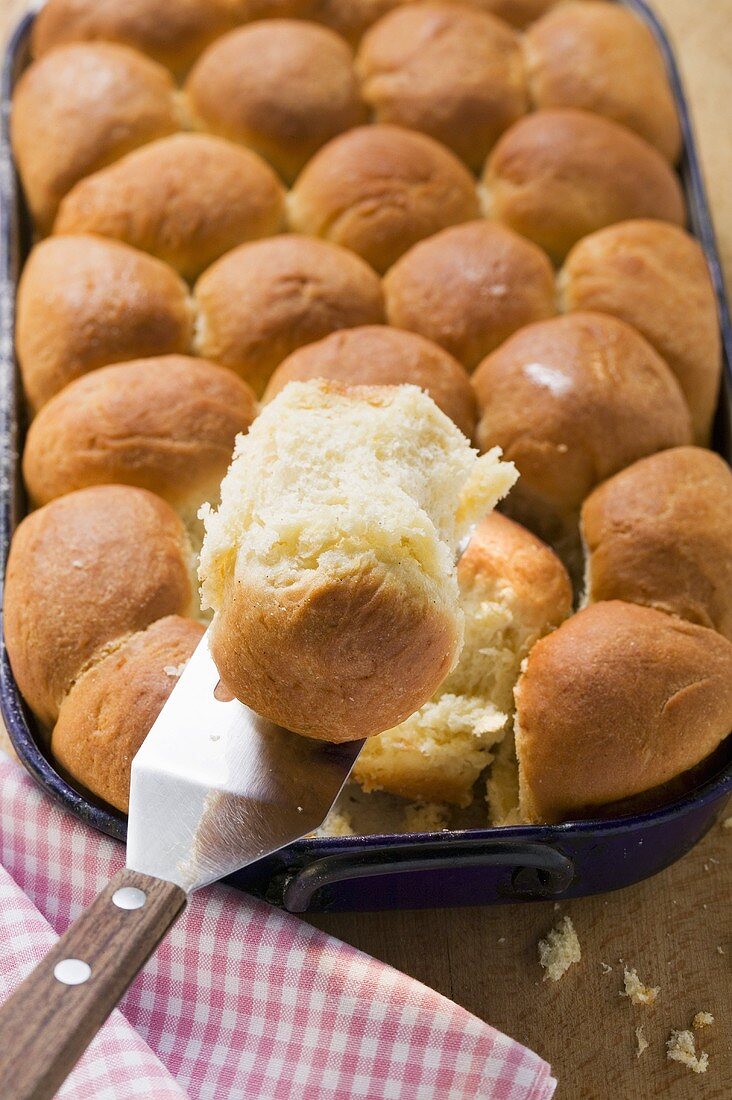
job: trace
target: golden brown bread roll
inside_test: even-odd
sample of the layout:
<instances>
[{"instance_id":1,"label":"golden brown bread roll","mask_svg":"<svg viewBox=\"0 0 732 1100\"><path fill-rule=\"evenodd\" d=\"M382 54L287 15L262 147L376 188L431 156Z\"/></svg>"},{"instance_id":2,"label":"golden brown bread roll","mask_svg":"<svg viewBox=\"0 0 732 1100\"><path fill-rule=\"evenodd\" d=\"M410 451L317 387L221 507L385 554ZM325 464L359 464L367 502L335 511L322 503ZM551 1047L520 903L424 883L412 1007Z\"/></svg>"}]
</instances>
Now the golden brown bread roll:
<instances>
[{"instance_id":1,"label":"golden brown bread roll","mask_svg":"<svg viewBox=\"0 0 732 1100\"><path fill-rule=\"evenodd\" d=\"M302 18L310 18L313 0L224 0L233 13L238 24L263 19L285 18L289 19Z\"/></svg>"},{"instance_id":2,"label":"golden brown bread roll","mask_svg":"<svg viewBox=\"0 0 732 1100\"><path fill-rule=\"evenodd\" d=\"M228 466L237 433L246 431L257 414L257 402L250 388L228 369L200 360L176 355L135 361L104 367L70 384L45 405L29 428L23 459L23 471L28 492L34 504L41 505L67 493L93 485L116 483L136 486L156 493L177 509L186 523L195 529L197 508L206 500L217 500L219 486Z\"/></svg>"},{"instance_id":3,"label":"golden brown bread roll","mask_svg":"<svg viewBox=\"0 0 732 1100\"><path fill-rule=\"evenodd\" d=\"M517 36L505 23L481 11L455 4L431 0L399 7L380 20L364 37L356 60L363 96L374 112L376 122L390 123L421 131L444 143L473 169L478 170L500 135L528 110L529 105L523 60Z\"/></svg>"},{"instance_id":4,"label":"golden brown bread roll","mask_svg":"<svg viewBox=\"0 0 732 1100\"><path fill-rule=\"evenodd\" d=\"M107 364L137 358L191 350L192 316L184 283L167 265L121 243L82 235L46 239L34 247L23 270L18 291L16 330L16 349L26 395L32 408L36 410L73 379Z\"/></svg>"},{"instance_id":5,"label":"golden brown bread roll","mask_svg":"<svg viewBox=\"0 0 732 1100\"><path fill-rule=\"evenodd\" d=\"M71 776L94 794L125 813L128 809L131 764L134 757L151 728L203 634L204 627L196 621L169 615L136 633L106 654L80 675L61 704L58 719L51 735L51 751L58 762Z\"/></svg>"},{"instance_id":6,"label":"golden brown bread roll","mask_svg":"<svg viewBox=\"0 0 732 1100\"><path fill-rule=\"evenodd\" d=\"M732 644L716 632L645 607L616 601L595 604L577 614L533 647L516 690L516 741L519 764L521 810L524 821L551 823L587 815L598 808L657 788L699 764L725 740L732 726Z\"/></svg>"},{"instance_id":7,"label":"golden brown bread roll","mask_svg":"<svg viewBox=\"0 0 732 1100\"><path fill-rule=\"evenodd\" d=\"M5 635L11 667L23 696L41 721L50 726L55 721L62 700L88 663L99 659L101 652L166 615L185 615L191 613L194 595L191 577L193 557L182 522L165 501L142 489L108 485L84 489L60 498L24 518L14 534L9 555L4 600Z\"/></svg>"},{"instance_id":8,"label":"golden brown bread roll","mask_svg":"<svg viewBox=\"0 0 732 1100\"><path fill-rule=\"evenodd\" d=\"M654 36L648 26L630 10L615 2L571 0L553 9L529 29L523 42L532 99L537 108L580 108L610 118L634 131L656 148L670 162L674 163L680 153L681 135L676 108L661 54Z\"/></svg>"},{"instance_id":9,"label":"golden brown bread roll","mask_svg":"<svg viewBox=\"0 0 732 1100\"><path fill-rule=\"evenodd\" d=\"M586 597L590 602L618 599L650 606L717 630L732 641L732 472L722 458L712 452L693 447L679 447L643 459L603 483L587 498L582 509L582 531L587 553Z\"/></svg>"},{"instance_id":10,"label":"golden brown bread roll","mask_svg":"<svg viewBox=\"0 0 732 1100\"><path fill-rule=\"evenodd\" d=\"M474 782L492 758L492 749L503 739L513 708L513 688L522 662L536 640L561 623L571 612L572 593L568 575L554 553L524 528L495 512L479 523L457 568L461 603L465 616L465 643L457 666L441 685L433 698L402 724L368 741L356 763L353 775L365 791L380 790L421 801L467 805L472 801Z\"/></svg>"},{"instance_id":11,"label":"golden brown bread roll","mask_svg":"<svg viewBox=\"0 0 732 1100\"><path fill-rule=\"evenodd\" d=\"M185 72L193 61L212 40L232 26L234 16L225 0L130 0L48 0L35 18L31 42L33 57L39 57L58 45L74 41L111 41L135 48L177 73Z\"/></svg>"},{"instance_id":12,"label":"golden brown bread roll","mask_svg":"<svg viewBox=\"0 0 732 1100\"><path fill-rule=\"evenodd\" d=\"M410 384L422 388L468 438L472 438L477 416L475 397L466 372L454 358L432 342L417 335L385 326L364 326L337 332L295 351L277 368L269 382L263 400L269 402L291 381L307 381L318 378L339 382L347 386L376 386Z\"/></svg>"},{"instance_id":13,"label":"golden brown bread roll","mask_svg":"<svg viewBox=\"0 0 732 1100\"><path fill-rule=\"evenodd\" d=\"M523 29L539 18L556 5L561 0L458 0L458 2L489 12L499 17L516 28Z\"/></svg>"},{"instance_id":14,"label":"golden brown bread roll","mask_svg":"<svg viewBox=\"0 0 732 1100\"><path fill-rule=\"evenodd\" d=\"M78 43L59 47L32 64L20 78L13 96L11 122L12 147L30 209L42 233L49 230L61 199L79 180L143 144L179 129L172 78L166 70L127 47L105 43Z\"/></svg>"},{"instance_id":15,"label":"golden brown bread roll","mask_svg":"<svg viewBox=\"0 0 732 1100\"><path fill-rule=\"evenodd\" d=\"M336 742L364 737L395 725L428 699L456 661L462 643L463 615L459 603L455 564L456 543L475 520L490 510L515 482L515 468L499 461L497 450L479 460L463 435L423 392L412 386L346 388L331 382L291 383L266 407L237 446L233 463L222 484L219 510L205 516L206 531L199 573L204 604L214 610L210 650L224 682L232 693L267 718L304 735Z\"/></svg>"},{"instance_id":16,"label":"golden brown bread roll","mask_svg":"<svg viewBox=\"0 0 732 1100\"><path fill-rule=\"evenodd\" d=\"M384 278L387 314L390 324L419 333L445 348L470 370L509 336L524 325L551 317L556 313L554 272L547 256L537 246L502 226L486 221L477 221L449 228L417 244L396 262Z\"/></svg>"},{"instance_id":17,"label":"golden brown bread roll","mask_svg":"<svg viewBox=\"0 0 732 1100\"><path fill-rule=\"evenodd\" d=\"M415 0L301 0L299 14L326 24L353 43L357 43L366 30L387 13L403 5L411 5ZM559 0L449 0L449 2L459 2L462 6L493 14L515 28L524 28L551 8Z\"/></svg>"},{"instance_id":18,"label":"golden brown bread roll","mask_svg":"<svg viewBox=\"0 0 732 1100\"><path fill-rule=\"evenodd\" d=\"M664 358L676 376L690 408L696 443L707 444L716 405L721 371L721 342L715 293L701 244L680 228L662 222L637 219L609 227L582 239L571 251L558 278L561 302L566 310L587 309L610 313L636 327Z\"/></svg>"},{"instance_id":19,"label":"golden brown bread roll","mask_svg":"<svg viewBox=\"0 0 732 1100\"><path fill-rule=\"evenodd\" d=\"M179 134L151 143L76 184L62 202L54 226L54 234L90 233L119 240L164 260L186 279L192 279L227 251L244 242L275 234L282 226L284 211L284 190L271 168L253 152L215 137L199 134Z\"/></svg>"},{"instance_id":20,"label":"golden brown bread roll","mask_svg":"<svg viewBox=\"0 0 732 1100\"><path fill-rule=\"evenodd\" d=\"M393 126L373 125L355 129L329 142L306 166L289 196L290 224L295 230L321 237L353 250L382 273L417 241L451 225L470 220L478 216L478 202L474 178L449 150L427 136Z\"/></svg>"},{"instance_id":21,"label":"golden brown bread roll","mask_svg":"<svg viewBox=\"0 0 732 1100\"><path fill-rule=\"evenodd\" d=\"M558 262L580 238L605 226L632 218L655 218L681 225L685 219L684 202L679 180L659 152L633 132L611 120L575 109L537 111L518 121L502 136L488 159L483 178L487 208L491 216L539 244Z\"/></svg>"},{"instance_id":22,"label":"golden brown bread roll","mask_svg":"<svg viewBox=\"0 0 732 1100\"><path fill-rule=\"evenodd\" d=\"M351 43L356 44L366 30L385 14L412 0L311 0L307 17L327 25Z\"/></svg>"},{"instance_id":23,"label":"golden brown bread roll","mask_svg":"<svg viewBox=\"0 0 732 1100\"><path fill-rule=\"evenodd\" d=\"M242 246L218 260L198 281L194 291L200 314L198 353L235 370L260 395L273 371L292 351L340 329L381 322L385 319L380 281L367 264L348 251L327 243L295 235L286 235Z\"/></svg>"},{"instance_id":24,"label":"golden brown bread roll","mask_svg":"<svg viewBox=\"0 0 732 1100\"><path fill-rule=\"evenodd\" d=\"M563 546L568 535L567 553L571 556L580 504L597 484L644 455L692 441L689 414L678 384L666 364L634 329L610 316L585 311L526 326L485 359L472 378L480 408L476 439L482 450L498 445L519 469L520 479L507 504L511 514L554 545Z\"/></svg>"},{"instance_id":25,"label":"golden brown bread roll","mask_svg":"<svg viewBox=\"0 0 732 1100\"><path fill-rule=\"evenodd\" d=\"M192 70L186 86L189 109L198 126L252 148L270 162L287 181L293 180L308 159L332 137L364 121L366 112L359 93L351 50L338 36L326 28L298 21L272 20L238 28L211 45Z\"/></svg>"}]
</instances>

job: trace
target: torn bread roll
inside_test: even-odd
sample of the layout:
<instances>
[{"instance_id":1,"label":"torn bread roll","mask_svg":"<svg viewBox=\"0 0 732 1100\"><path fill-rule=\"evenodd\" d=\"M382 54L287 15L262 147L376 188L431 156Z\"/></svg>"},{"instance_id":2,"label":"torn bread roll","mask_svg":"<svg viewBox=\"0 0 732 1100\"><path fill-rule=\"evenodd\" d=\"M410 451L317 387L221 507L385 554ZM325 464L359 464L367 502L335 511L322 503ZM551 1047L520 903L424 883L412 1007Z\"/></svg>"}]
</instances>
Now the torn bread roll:
<instances>
[{"instance_id":1,"label":"torn bread roll","mask_svg":"<svg viewBox=\"0 0 732 1100\"><path fill-rule=\"evenodd\" d=\"M560 550L573 572L577 571L579 544L577 527L581 503L598 483L647 454L691 442L690 415L675 377L657 353L634 329L612 317L597 313L579 312L531 325L519 331L482 362L472 379L480 407L476 441L482 451L500 445L507 458L515 462L521 477L507 504L510 514Z\"/></svg>"},{"instance_id":2,"label":"torn bread roll","mask_svg":"<svg viewBox=\"0 0 732 1100\"><path fill-rule=\"evenodd\" d=\"M62 703L51 737L51 751L55 759L77 782L122 812L128 811L131 765L134 757L151 728L203 634L204 628L199 622L177 616L168 616L133 634L107 652L102 652L76 679Z\"/></svg>"},{"instance_id":3,"label":"torn bread roll","mask_svg":"<svg viewBox=\"0 0 732 1100\"><path fill-rule=\"evenodd\" d=\"M185 87L188 107L195 126L248 146L270 162L289 183L319 148L336 135L366 121L366 109L361 98L351 50L340 37L327 28L304 22L275 19L242 26L214 42L194 66Z\"/></svg>"},{"instance_id":4,"label":"torn bread roll","mask_svg":"<svg viewBox=\"0 0 732 1100\"><path fill-rule=\"evenodd\" d=\"M43 407L30 426L23 456L23 473L31 501L37 506L76 490L99 484L125 484L147 489L161 496L178 511L191 532L199 532L198 509L204 501L217 499L218 487L228 467L237 434L247 430L257 414L258 405L251 389L230 370L202 360L177 355L128 362L104 367L69 384Z\"/></svg>"},{"instance_id":5,"label":"torn bread roll","mask_svg":"<svg viewBox=\"0 0 732 1100\"><path fill-rule=\"evenodd\" d=\"M273 371L293 351L340 329L380 323L385 320L381 282L366 262L342 248L302 236L289 234L241 246L223 257L204 273L193 289L199 313L197 350L201 355L233 369L261 396Z\"/></svg>"},{"instance_id":6,"label":"torn bread roll","mask_svg":"<svg viewBox=\"0 0 732 1100\"><path fill-rule=\"evenodd\" d=\"M465 643L457 665L429 701L400 725L369 740L359 756L352 775L365 791L384 790L410 799L466 806L472 801L474 782L491 759L496 743L503 739L513 710L513 691L523 659L537 640L564 621L571 612L572 592L568 575L556 555L529 531L495 512L479 523L458 566L460 600L465 618Z\"/></svg>"},{"instance_id":7,"label":"torn bread roll","mask_svg":"<svg viewBox=\"0 0 732 1100\"><path fill-rule=\"evenodd\" d=\"M332 741L350 741L394 726L427 700L456 663L463 641L463 615L459 603L455 563L457 543L473 522L490 510L515 482L514 466L499 461L497 450L479 460L463 435L424 393L412 386L345 388L329 382L292 383L264 409L246 437L239 440L232 465L222 485L220 509L205 514L206 535L199 568L204 605L214 609L210 649L226 687L258 713L300 734Z\"/></svg>"},{"instance_id":8,"label":"torn bread roll","mask_svg":"<svg viewBox=\"0 0 732 1100\"><path fill-rule=\"evenodd\" d=\"M114 42L134 48L178 74L184 73L195 59L212 40L232 26L234 15L227 0L137 0L48 0L37 14L33 27L31 45L33 57L40 57L59 45L77 41L103 41Z\"/></svg>"},{"instance_id":9,"label":"torn bread roll","mask_svg":"<svg viewBox=\"0 0 732 1100\"><path fill-rule=\"evenodd\" d=\"M642 459L603 483L587 498L582 509L581 528L586 551L585 598L591 602L617 599L650 606L716 630L732 640L732 472L726 462L712 451L682 446Z\"/></svg>"},{"instance_id":10,"label":"torn bread roll","mask_svg":"<svg viewBox=\"0 0 732 1100\"><path fill-rule=\"evenodd\" d=\"M442 346L471 371L486 356L517 330L528 324L549 318L556 313L554 271L546 254L534 244L503 226L483 220L448 228L415 245L395 263L384 278L387 315L391 325L416 332Z\"/></svg>"},{"instance_id":11,"label":"torn bread roll","mask_svg":"<svg viewBox=\"0 0 732 1100\"><path fill-rule=\"evenodd\" d=\"M579 241L569 254L558 278L561 307L568 311L589 309L609 313L634 326L657 350L675 374L691 411L696 443L707 444L717 403L721 372L721 341L716 296L701 244L682 229L664 222L640 219L624 222L601 230Z\"/></svg>"},{"instance_id":12,"label":"torn bread roll","mask_svg":"<svg viewBox=\"0 0 732 1100\"><path fill-rule=\"evenodd\" d=\"M18 289L16 323L16 350L25 392L32 410L36 411L70 382L107 364L138 358L190 351L193 321L186 285L167 265L124 244L87 235L47 238L34 247L24 267Z\"/></svg>"},{"instance_id":13,"label":"torn bread roll","mask_svg":"<svg viewBox=\"0 0 732 1100\"><path fill-rule=\"evenodd\" d=\"M654 218L682 225L686 215L680 182L668 163L655 148L625 127L609 119L576 109L537 110L517 122L502 136L489 157L482 180L488 215L538 244L557 262L561 262L574 244L584 236L611 224L633 218Z\"/></svg>"},{"instance_id":14,"label":"torn bread roll","mask_svg":"<svg viewBox=\"0 0 732 1100\"><path fill-rule=\"evenodd\" d=\"M672 164L677 160L681 146L681 133L677 112L664 61L653 33L645 21L623 5L603 0L570 0L554 8L529 29L524 39L524 53L532 99L537 108L580 108L611 119L629 128L650 143Z\"/></svg>"},{"instance_id":15,"label":"torn bread roll","mask_svg":"<svg viewBox=\"0 0 732 1100\"><path fill-rule=\"evenodd\" d=\"M227 251L242 243L275 234L282 228L284 213L284 190L271 168L255 153L218 138L200 134L177 134L146 145L79 182L62 201L53 228L55 234L89 233L116 239L160 258L190 281Z\"/></svg>"},{"instance_id":16,"label":"torn bread roll","mask_svg":"<svg viewBox=\"0 0 732 1100\"><path fill-rule=\"evenodd\" d=\"M353 250L382 274L416 242L448 226L477 218L479 211L475 179L451 151L426 135L389 125L361 126L337 137L322 148L304 168L288 198L289 225L297 231L319 237Z\"/></svg>"},{"instance_id":17,"label":"torn bread roll","mask_svg":"<svg viewBox=\"0 0 732 1100\"><path fill-rule=\"evenodd\" d=\"M323 379L351 386L415 385L426 392L440 408L470 440L476 425L477 411L475 397L466 372L457 361L440 347L418 335L382 325L358 327L334 333L315 343L309 344L292 353L275 371L266 389L263 400L269 402L290 382Z\"/></svg>"},{"instance_id":18,"label":"torn bread roll","mask_svg":"<svg viewBox=\"0 0 732 1100\"><path fill-rule=\"evenodd\" d=\"M76 43L56 48L32 64L22 75L13 94L11 122L12 147L29 207L41 231L49 231L62 197L81 179L141 145L179 130L172 78L167 71L128 47L107 43Z\"/></svg>"},{"instance_id":19,"label":"torn bread roll","mask_svg":"<svg viewBox=\"0 0 732 1100\"><path fill-rule=\"evenodd\" d=\"M9 554L4 601L5 637L13 673L25 700L43 724L51 727L71 686L91 663L98 661L101 653L166 615L190 615L193 610L193 554L182 523L167 503L148 491L124 486L104 485L69 494L28 515L16 529Z\"/></svg>"},{"instance_id":20,"label":"torn bread roll","mask_svg":"<svg viewBox=\"0 0 732 1100\"><path fill-rule=\"evenodd\" d=\"M533 647L516 689L516 742L519 766L520 810L523 821L554 823L591 814L635 796L663 794L663 787L696 767L726 739L732 727L732 643L716 632L652 609L618 601L597 603L578 613Z\"/></svg>"},{"instance_id":21,"label":"torn bread roll","mask_svg":"<svg viewBox=\"0 0 732 1100\"><path fill-rule=\"evenodd\" d=\"M362 41L356 60L364 98L373 111L376 122L393 124L426 133L451 149L471 168L478 171L499 136L529 109L525 70L518 37L505 23L484 12L453 3L429 1L399 6L373 26Z\"/></svg>"}]
</instances>

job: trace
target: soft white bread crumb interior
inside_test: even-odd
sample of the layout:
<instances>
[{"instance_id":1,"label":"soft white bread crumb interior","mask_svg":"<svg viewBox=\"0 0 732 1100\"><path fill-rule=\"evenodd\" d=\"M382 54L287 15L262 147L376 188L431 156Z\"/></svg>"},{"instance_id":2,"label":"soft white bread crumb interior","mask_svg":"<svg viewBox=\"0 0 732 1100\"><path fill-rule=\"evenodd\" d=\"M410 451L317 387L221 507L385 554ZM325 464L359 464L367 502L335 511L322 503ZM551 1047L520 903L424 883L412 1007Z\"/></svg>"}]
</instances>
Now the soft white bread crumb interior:
<instances>
[{"instance_id":1,"label":"soft white bread crumb interior","mask_svg":"<svg viewBox=\"0 0 732 1100\"><path fill-rule=\"evenodd\" d=\"M387 713L401 719L429 696L454 665L462 647L464 618L459 599L455 560L459 539L507 493L518 476L512 464L501 462L497 448L479 458L464 436L424 392L412 386L347 388L315 381L289 384L263 411L248 433L237 440L233 462L223 482L219 509L202 509L206 532L199 571L204 605L215 611L212 647L223 678L234 693L267 717L306 734L339 741L382 731ZM406 645L415 646L409 679L391 651L395 646L406 659ZM410 621L414 636L388 639ZM430 634L441 635L439 661ZM369 718L368 705L378 698L380 704ZM336 600L339 610L323 613Z\"/></svg>"},{"instance_id":2,"label":"soft white bread crumb interior","mask_svg":"<svg viewBox=\"0 0 732 1100\"><path fill-rule=\"evenodd\" d=\"M465 620L465 640L458 664L427 703L398 726L371 740L363 749L352 774L365 790L385 790L407 798L467 806L471 801L474 782L492 758L492 751L505 735L513 709L513 690L522 662L533 643L566 618L571 611L571 590L568 575L554 553L533 535L509 519L496 513L485 518L476 530L458 569L461 602Z\"/></svg>"}]
</instances>

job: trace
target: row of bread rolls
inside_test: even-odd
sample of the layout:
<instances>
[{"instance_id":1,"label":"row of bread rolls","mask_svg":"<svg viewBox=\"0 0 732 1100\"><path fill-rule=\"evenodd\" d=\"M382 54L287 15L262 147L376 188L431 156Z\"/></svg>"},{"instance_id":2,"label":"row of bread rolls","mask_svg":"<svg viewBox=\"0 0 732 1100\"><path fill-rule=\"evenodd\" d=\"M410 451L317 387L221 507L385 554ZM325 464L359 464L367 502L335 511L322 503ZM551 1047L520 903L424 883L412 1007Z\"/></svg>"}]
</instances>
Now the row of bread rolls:
<instances>
[{"instance_id":1,"label":"row of bread rolls","mask_svg":"<svg viewBox=\"0 0 732 1100\"><path fill-rule=\"evenodd\" d=\"M674 104L657 47L644 23L615 3L574 1L541 19L525 39L526 66L515 32L489 14L454 3L414 3L393 10L368 34L355 62L347 44L332 31L314 24L283 19L252 23L226 34L207 48L179 94L165 68L116 42L70 42L43 54L21 78L13 99L12 140L30 206L41 229L79 230L96 217L111 222L108 232L123 234L126 204L144 200L147 174L172 174L171 160L188 153L185 145L162 145L146 157L128 156L120 170L84 187L81 181L145 145L186 126L206 130L265 158L286 181L299 180L292 199L295 227L326 234L332 221L360 222L358 205L370 205L379 158L386 174L403 173L400 201L410 207L381 251L361 227L352 246L382 269L413 241L423 219L430 218L428 232L475 215L477 202L471 177L458 158L477 171L487 160L481 185L492 215L538 239L553 255L561 257L578 236L627 216L683 217L683 203L668 162L677 156L680 139ZM591 80L577 80L568 38L579 41ZM544 204L527 187L527 177L555 176ZM553 227L563 202L575 202L583 195L585 210L565 211L565 222ZM201 203L209 188L208 176L193 187L192 206ZM447 204L440 223L429 201L432 190ZM240 220L240 241L256 235L256 215L251 227ZM365 136L357 129L371 116L377 133ZM264 164L250 160L246 173L264 175ZM336 180L351 190L339 205ZM411 142L382 127L410 130ZM234 186L221 185L224 199L238 194ZM218 206L219 190L213 186L208 205ZM126 199L116 193L129 187L139 193ZM433 182L419 203L419 184ZM439 144L415 140L418 130ZM198 271L212 257L197 255ZM206 145L200 145L197 161L205 162ZM357 134L343 145L341 140L355 127ZM150 235L150 221L143 229L126 231ZM177 193L181 178L166 184Z\"/></svg>"},{"instance_id":2,"label":"row of bread rolls","mask_svg":"<svg viewBox=\"0 0 732 1100\"><path fill-rule=\"evenodd\" d=\"M492 761L487 787L493 823L546 822L657 805L693 780L696 768L722 744L732 730L732 472L719 456L697 447L679 447L644 458L604 482L587 499L581 513L586 554L585 609L570 617L572 600L568 576L551 550L518 524L501 515L490 515L478 528L458 570L466 622L466 642L460 661L433 699L403 724L366 743L353 774L365 791L382 790L407 798L466 806L472 799L477 778Z\"/></svg>"},{"instance_id":3,"label":"row of bread rolls","mask_svg":"<svg viewBox=\"0 0 732 1100\"><path fill-rule=\"evenodd\" d=\"M57 761L90 790L119 809L126 809L131 760L204 630L194 619L197 605L193 554L183 524L167 503L147 490L108 484L71 493L32 513L19 525L12 541L5 583L4 618L5 636L15 678L28 705L51 732L51 749Z\"/></svg>"},{"instance_id":4,"label":"row of bread rolls","mask_svg":"<svg viewBox=\"0 0 732 1100\"><path fill-rule=\"evenodd\" d=\"M732 471L720 456L697 447L678 447L643 458L598 486L582 506L581 527L585 551L585 607L532 649L515 690L515 749L507 740L488 790L492 813L496 822L553 821L591 814L612 805L617 812L656 805L684 788L698 767L726 740L732 728Z\"/></svg>"},{"instance_id":5,"label":"row of bread rolls","mask_svg":"<svg viewBox=\"0 0 732 1100\"><path fill-rule=\"evenodd\" d=\"M192 63L214 39L237 25L263 19L307 19L329 27L354 44L368 28L394 9L415 4L416 0L177 0L173 7L164 0L127 0L123 6L112 0L48 0L36 18L30 48L34 57L40 57L54 47L68 42L105 40L133 47L179 74L185 73ZM558 4L558 0L458 0L461 6L493 14L515 28L526 28Z\"/></svg>"},{"instance_id":6,"label":"row of bread rolls","mask_svg":"<svg viewBox=\"0 0 732 1100\"><path fill-rule=\"evenodd\" d=\"M721 352L714 291L700 244L677 227L640 219L609 227L580 241L571 252L555 284L550 263L538 247L505 228L481 220L448 229L412 247L381 281L366 264L346 249L305 236L286 234L234 248L204 272L191 293L168 266L128 246L89 235L51 237L34 248L23 272L18 295L16 346L27 398L36 412L72 380L113 362L175 353L196 354L232 369L259 394L276 392L287 378L322 369L332 378L352 369L332 356L361 354L347 340L297 356L298 350L340 330L385 323L423 338L422 342L401 340L406 380L425 385L428 378L412 371L413 357L431 341L431 361L441 363L444 379L430 392L469 436L474 432L464 371L471 371L486 427L479 431L479 440L492 432L490 381L510 356L546 351L549 367L567 357L556 369L571 372L571 362L604 341L603 331L572 351L565 338L577 330L577 322L560 321L555 314L601 313L624 323L596 322L610 333L623 332L640 360L652 360L663 376L670 369L690 411L694 441L707 443L716 402L721 368ZM519 362L520 386L538 396L551 396L545 380L526 373ZM382 336L395 351L383 361L387 374L396 352L398 336ZM463 411L444 404L449 387ZM677 428L668 445L687 441ZM573 389L565 379L563 387L571 401ZM591 485L578 485L581 498ZM604 463L593 480L603 477Z\"/></svg>"},{"instance_id":7,"label":"row of bread rolls","mask_svg":"<svg viewBox=\"0 0 732 1100\"><path fill-rule=\"evenodd\" d=\"M189 281L235 245L291 229L349 248L382 274L414 245L446 228L481 217L481 196L486 216L534 241L559 263L578 240L597 229L631 218L653 218L682 225L685 206L676 175L647 145L624 128L585 112L561 110L534 113L510 129L490 156L481 186L451 152L428 136L386 124L358 127L332 140L309 161L287 197L273 170L255 153L226 139L205 134L176 133L150 142L79 180L57 204L45 192L44 171L32 163L47 156L47 145L15 143L28 200L40 226L59 234L91 232L126 242L168 262ZM43 210L53 208L52 226ZM54 178L50 191L60 189Z\"/></svg>"}]
</instances>

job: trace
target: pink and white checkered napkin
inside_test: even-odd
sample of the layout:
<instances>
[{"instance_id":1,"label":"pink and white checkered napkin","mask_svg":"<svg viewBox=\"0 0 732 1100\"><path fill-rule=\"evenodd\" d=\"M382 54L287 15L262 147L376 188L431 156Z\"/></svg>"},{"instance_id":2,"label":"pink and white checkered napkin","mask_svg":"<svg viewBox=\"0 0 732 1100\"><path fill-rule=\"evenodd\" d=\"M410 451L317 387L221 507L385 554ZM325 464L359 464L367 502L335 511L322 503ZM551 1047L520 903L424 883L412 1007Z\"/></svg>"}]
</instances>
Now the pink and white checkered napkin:
<instances>
[{"instance_id":1,"label":"pink and white checkered napkin","mask_svg":"<svg viewBox=\"0 0 732 1100\"><path fill-rule=\"evenodd\" d=\"M221 885L194 894L186 912L150 961L59 1094L79 1100L182 1100L351 1100L356 1097L379 1100L549 1100L556 1088L548 1065L536 1055L421 984L295 918ZM121 845L92 831L45 796L14 762L0 754L0 998L4 999L53 942L125 861Z\"/></svg>"}]
</instances>

